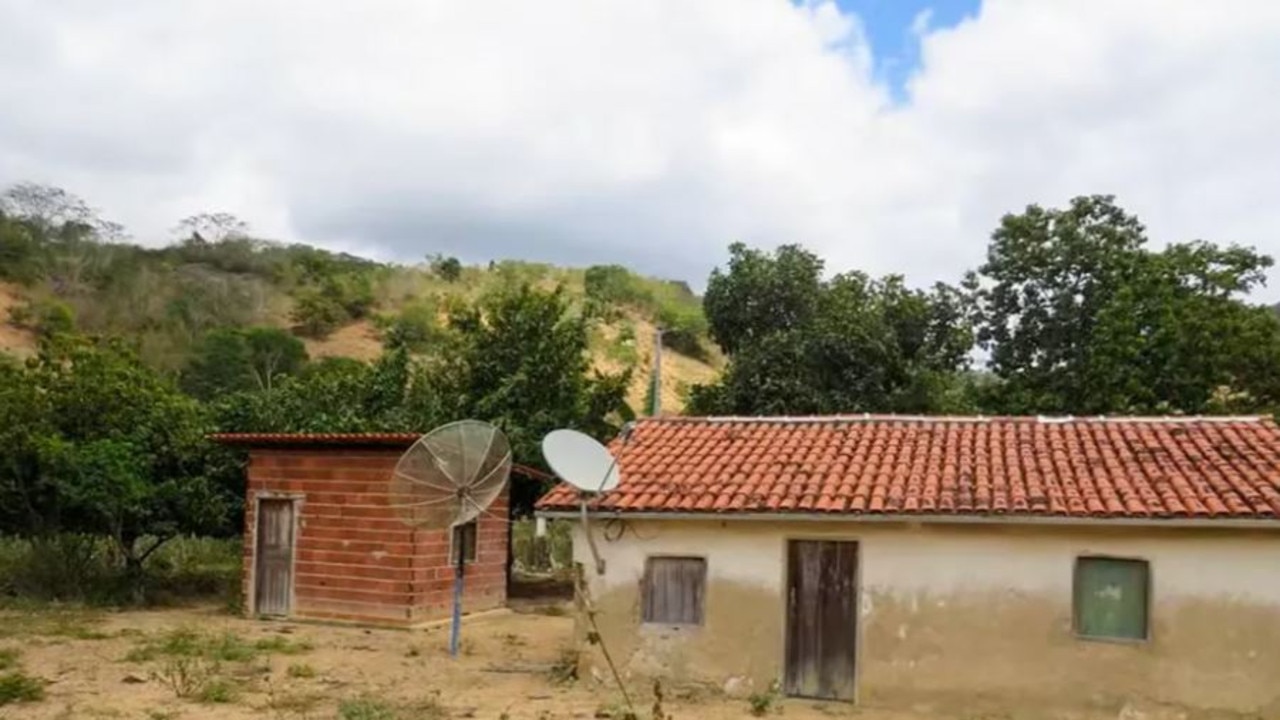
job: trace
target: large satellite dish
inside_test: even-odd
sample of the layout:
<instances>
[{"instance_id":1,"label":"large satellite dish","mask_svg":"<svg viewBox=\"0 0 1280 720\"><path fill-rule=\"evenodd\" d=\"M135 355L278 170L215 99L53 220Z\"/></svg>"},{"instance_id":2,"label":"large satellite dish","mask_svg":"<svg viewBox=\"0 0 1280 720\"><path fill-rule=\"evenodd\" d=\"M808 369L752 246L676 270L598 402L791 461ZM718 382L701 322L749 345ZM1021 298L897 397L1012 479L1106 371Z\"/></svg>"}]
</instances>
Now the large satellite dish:
<instances>
[{"instance_id":1,"label":"large satellite dish","mask_svg":"<svg viewBox=\"0 0 1280 720\"><path fill-rule=\"evenodd\" d=\"M542 443L544 457L551 468L563 481L584 492L595 493L607 492L617 487L620 477L616 460L606 447L586 434L570 429L557 429L545 436Z\"/></svg>"},{"instance_id":2,"label":"large satellite dish","mask_svg":"<svg viewBox=\"0 0 1280 720\"><path fill-rule=\"evenodd\" d=\"M413 527L452 532L456 565L450 653L457 656L466 556L460 542L466 536L457 530L477 519L500 495L508 479L512 464L511 449L506 436L494 426L477 420L464 420L444 425L419 438L401 457L392 475L389 491L391 506L402 521Z\"/></svg>"},{"instance_id":3,"label":"large satellite dish","mask_svg":"<svg viewBox=\"0 0 1280 720\"><path fill-rule=\"evenodd\" d=\"M402 455L394 471L390 490L393 508L404 522L412 526L433 529L444 529L468 523L484 512L501 493L510 473L512 458L509 442L502 432L490 424L474 420L464 420L444 425L421 437Z\"/></svg>"},{"instance_id":4,"label":"large satellite dish","mask_svg":"<svg viewBox=\"0 0 1280 720\"><path fill-rule=\"evenodd\" d=\"M579 490L580 498L581 520L588 545L595 561L597 574L604 575L605 567L589 528L586 496L605 493L617 487L621 478L617 458L603 445L586 434L570 429L557 429L545 436L542 443L543 455L553 472L563 481ZM631 425L624 427L621 437L624 449L630 438Z\"/></svg>"}]
</instances>

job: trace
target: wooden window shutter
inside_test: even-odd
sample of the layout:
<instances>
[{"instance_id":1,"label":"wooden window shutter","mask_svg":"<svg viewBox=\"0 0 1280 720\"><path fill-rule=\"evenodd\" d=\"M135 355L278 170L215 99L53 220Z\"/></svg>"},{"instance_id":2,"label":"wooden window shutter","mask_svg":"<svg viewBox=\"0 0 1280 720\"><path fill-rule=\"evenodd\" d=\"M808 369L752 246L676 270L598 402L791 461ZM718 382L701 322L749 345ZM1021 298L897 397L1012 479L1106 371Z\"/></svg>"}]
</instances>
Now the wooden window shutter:
<instances>
[{"instance_id":1,"label":"wooden window shutter","mask_svg":"<svg viewBox=\"0 0 1280 720\"><path fill-rule=\"evenodd\" d=\"M699 625L703 624L706 569L706 561L701 558L675 557L654 557L647 560L642 590L643 606L642 618L644 623Z\"/></svg>"},{"instance_id":2,"label":"wooden window shutter","mask_svg":"<svg viewBox=\"0 0 1280 720\"><path fill-rule=\"evenodd\" d=\"M1074 622L1076 633L1083 637L1108 639L1143 640L1149 638L1149 566L1147 561L1104 557L1079 557L1076 564L1074 596Z\"/></svg>"}]
</instances>

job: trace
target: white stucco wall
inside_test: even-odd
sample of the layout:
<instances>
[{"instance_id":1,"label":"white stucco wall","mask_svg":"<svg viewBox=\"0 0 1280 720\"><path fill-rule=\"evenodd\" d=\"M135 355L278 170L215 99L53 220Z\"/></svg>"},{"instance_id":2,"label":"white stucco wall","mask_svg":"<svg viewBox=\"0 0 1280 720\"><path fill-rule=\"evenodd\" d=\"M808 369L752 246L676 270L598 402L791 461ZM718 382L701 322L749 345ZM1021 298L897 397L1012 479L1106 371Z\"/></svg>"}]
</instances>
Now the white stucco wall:
<instances>
[{"instance_id":1,"label":"white stucco wall","mask_svg":"<svg viewBox=\"0 0 1280 720\"><path fill-rule=\"evenodd\" d=\"M898 523L645 520L628 522L615 542L604 540L602 523L591 526L607 570L599 577L580 526L574 529L574 556L583 566L591 596L600 598L614 635L644 634L635 612L646 557L665 554L703 556L707 561L707 628L661 640L663 657L677 657L679 646L700 652L695 667L717 681L743 673L755 675L757 684L782 667L786 540L814 537L859 541L860 606L859 651L860 696L868 690L960 692L984 681L1000 692L1025 687L1029 695L1067 693L1075 683L1091 683L1111 695L1139 694L1154 700L1198 706L1256 709L1280 697L1280 612L1280 532L1267 530L1148 529L1131 527L902 524ZM1152 641L1128 646L1077 639L1070 628L1074 559L1089 553L1147 559L1151 570ZM746 644L721 642L720 636L746 624L763 629ZM651 670L641 656L656 649L649 639L627 648L631 658ZM736 658L756 653L749 668ZM737 617L717 623L714 612Z\"/></svg>"}]
</instances>

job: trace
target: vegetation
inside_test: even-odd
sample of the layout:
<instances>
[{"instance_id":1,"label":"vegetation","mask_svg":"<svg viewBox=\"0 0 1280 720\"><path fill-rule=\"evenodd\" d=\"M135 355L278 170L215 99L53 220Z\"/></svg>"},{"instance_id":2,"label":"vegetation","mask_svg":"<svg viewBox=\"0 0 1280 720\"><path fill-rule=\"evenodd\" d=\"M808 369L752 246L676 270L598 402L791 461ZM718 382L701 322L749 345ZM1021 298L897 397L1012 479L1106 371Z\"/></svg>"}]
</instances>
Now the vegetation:
<instances>
[{"instance_id":1,"label":"vegetation","mask_svg":"<svg viewBox=\"0 0 1280 720\"><path fill-rule=\"evenodd\" d=\"M518 462L542 466L539 439L551 428L573 426L602 439L612 436L646 397L645 344L657 329L678 359L724 357L728 362L719 377L690 388L686 412L715 414L900 413L1170 413L1273 412L1280 401L1280 316L1248 300L1273 260L1251 249L1199 241L1152 250L1143 225L1108 196L1078 197L1061 210L1031 206L999 220L984 263L956 284L918 289L899 276L876 278L851 268L828 277L823 259L794 244L766 252L731 244L728 264L712 273L702 300L682 283L651 280L614 264L575 270L508 260L471 268L452 256L430 255L424 267L393 266L311 247L265 242L231 214L206 212L180 221L172 244L156 248L127 244L123 229L61 189L20 183L0 195L0 274L11 324L30 336L29 358L0 357L0 537L0 595L94 603L155 602L193 592L235 593L237 557L195 540L239 536L244 457L207 442L210 431L338 432L419 431L462 416L489 419L509 434ZM553 566L563 550L555 537L542 544L517 538L530 567ZM375 335L373 352L335 354L327 344L354 327ZM521 484L512 503L525 514L541 489ZM972 366L979 348L991 358L987 367Z\"/></svg>"},{"instance_id":2,"label":"vegetation","mask_svg":"<svg viewBox=\"0 0 1280 720\"><path fill-rule=\"evenodd\" d=\"M43 699L45 694L45 683L40 679L29 675L19 670L0 673L0 706L15 703L34 702Z\"/></svg>"},{"instance_id":3,"label":"vegetation","mask_svg":"<svg viewBox=\"0 0 1280 720\"><path fill-rule=\"evenodd\" d=\"M1252 249L1198 241L1151 251L1143 225L1106 195L1074 198L1065 210L1036 207L1005 216L993 234L986 262L956 287L939 284L929 291L909 289L901 278L872 279L856 271L822 279L823 261L795 245L765 253L734 244L727 269L713 271L704 302L711 335L730 359L721 380L693 388L689 410L698 413L773 414L860 412L1060 414L1275 412L1280 401L1280 319L1272 308L1248 302L1248 293L1260 285L1273 260ZM976 373L969 365L975 348L989 352L990 367Z\"/></svg>"}]
</instances>

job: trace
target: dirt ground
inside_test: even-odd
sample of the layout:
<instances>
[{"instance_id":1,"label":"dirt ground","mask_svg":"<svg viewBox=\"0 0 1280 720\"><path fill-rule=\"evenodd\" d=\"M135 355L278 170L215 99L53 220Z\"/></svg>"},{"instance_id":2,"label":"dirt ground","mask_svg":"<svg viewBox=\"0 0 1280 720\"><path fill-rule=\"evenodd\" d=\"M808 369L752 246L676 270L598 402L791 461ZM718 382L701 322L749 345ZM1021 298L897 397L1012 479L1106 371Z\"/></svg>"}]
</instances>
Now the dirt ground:
<instances>
[{"instance_id":1,"label":"dirt ground","mask_svg":"<svg viewBox=\"0 0 1280 720\"><path fill-rule=\"evenodd\" d=\"M619 694L586 681L555 681L554 670L570 640L573 620L567 615L549 615L535 610L503 611L465 621L460 658L448 656L448 626L416 631L375 630L321 625L254 621L231 616L216 608L98 614L79 611L0 612L0 654L7 650L11 669L44 682L44 699L0 705L2 719L131 718L158 720L185 718L339 718L343 720L407 720L416 718L563 719L619 716ZM664 709L675 718L750 718L747 701L720 697L691 697L667 702ZM798 720L854 714L853 707L788 701L781 705L786 717ZM636 699L640 718L650 719L652 695ZM899 717L863 711L860 717Z\"/></svg>"}]
</instances>

